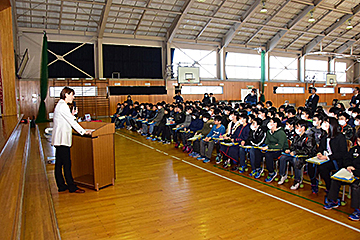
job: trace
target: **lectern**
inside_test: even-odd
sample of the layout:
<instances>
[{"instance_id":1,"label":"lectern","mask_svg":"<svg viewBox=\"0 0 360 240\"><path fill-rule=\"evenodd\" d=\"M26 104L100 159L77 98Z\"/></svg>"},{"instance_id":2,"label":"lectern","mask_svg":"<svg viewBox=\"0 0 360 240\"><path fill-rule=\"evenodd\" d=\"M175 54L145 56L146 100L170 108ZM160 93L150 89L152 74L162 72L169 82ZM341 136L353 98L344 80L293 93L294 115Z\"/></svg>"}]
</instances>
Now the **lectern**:
<instances>
[{"instance_id":1,"label":"lectern","mask_svg":"<svg viewBox=\"0 0 360 240\"><path fill-rule=\"evenodd\" d=\"M92 122L81 122L80 125L85 129L89 129L94 130L91 135L81 135L74 132L73 133L71 152L72 168L72 172L75 183L94 189L97 191L101 188L110 185L114 185L115 179L115 165L114 142L114 137L115 127L114 123Z\"/></svg>"}]
</instances>

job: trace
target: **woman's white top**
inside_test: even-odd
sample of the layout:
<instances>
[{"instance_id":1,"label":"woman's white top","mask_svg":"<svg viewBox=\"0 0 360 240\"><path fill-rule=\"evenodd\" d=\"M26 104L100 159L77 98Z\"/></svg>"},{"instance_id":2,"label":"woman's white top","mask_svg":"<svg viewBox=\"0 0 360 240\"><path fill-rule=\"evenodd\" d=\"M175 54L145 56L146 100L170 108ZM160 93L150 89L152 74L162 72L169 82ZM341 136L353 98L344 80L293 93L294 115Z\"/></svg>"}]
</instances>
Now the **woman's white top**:
<instances>
[{"instance_id":1,"label":"woman's white top","mask_svg":"<svg viewBox=\"0 0 360 240\"><path fill-rule=\"evenodd\" d=\"M69 107L66 102L62 99L60 99L55 108L54 112L53 121L52 144L54 146L72 146L72 128L74 128L79 134L84 135L86 131L78 124L75 117L71 113Z\"/></svg>"}]
</instances>

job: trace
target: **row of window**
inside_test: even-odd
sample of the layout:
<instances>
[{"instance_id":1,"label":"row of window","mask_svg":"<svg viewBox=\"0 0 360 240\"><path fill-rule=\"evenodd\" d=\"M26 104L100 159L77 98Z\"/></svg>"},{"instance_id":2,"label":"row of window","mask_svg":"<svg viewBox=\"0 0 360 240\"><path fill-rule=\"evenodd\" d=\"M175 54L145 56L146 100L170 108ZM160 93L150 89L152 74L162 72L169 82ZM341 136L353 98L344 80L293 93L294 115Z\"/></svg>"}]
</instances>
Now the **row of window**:
<instances>
[{"instance_id":1,"label":"row of window","mask_svg":"<svg viewBox=\"0 0 360 240\"><path fill-rule=\"evenodd\" d=\"M198 66L200 69L200 78L216 78L217 74L216 61L216 51L184 49L175 49L173 59L174 76L177 77L177 66ZM225 62L225 67L226 77L229 79L250 79L259 80L261 77L261 54L252 54L227 52ZM269 80L298 80L298 65L297 58L287 57L270 56L269 63L270 73ZM317 81L326 81L326 75L328 72L328 62L325 60L321 60L305 59L305 78ZM346 72L347 66L346 62L335 62L335 72L338 82L346 82Z\"/></svg>"}]
</instances>

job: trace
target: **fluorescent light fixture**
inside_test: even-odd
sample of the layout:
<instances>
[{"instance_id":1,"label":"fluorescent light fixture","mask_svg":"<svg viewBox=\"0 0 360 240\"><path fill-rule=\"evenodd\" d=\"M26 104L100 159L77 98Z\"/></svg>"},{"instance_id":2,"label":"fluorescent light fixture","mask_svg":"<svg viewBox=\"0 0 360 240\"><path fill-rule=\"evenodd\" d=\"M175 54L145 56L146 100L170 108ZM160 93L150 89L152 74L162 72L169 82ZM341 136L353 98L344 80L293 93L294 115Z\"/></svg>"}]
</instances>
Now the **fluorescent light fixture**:
<instances>
[{"instance_id":1,"label":"fluorescent light fixture","mask_svg":"<svg viewBox=\"0 0 360 240\"><path fill-rule=\"evenodd\" d=\"M348 26L347 24L346 30L349 30L353 28L352 24L351 23L351 19L348 20Z\"/></svg>"},{"instance_id":2,"label":"fluorescent light fixture","mask_svg":"<svg viewBox=\"0 0 360 240\"><path fill-rule=\"evenodd\" d=\"M262 3L262 7L260 11L260 13L266 13L267 11L266 7L265 6L265 0L263 0Z\"/></svg>"},{"instance_id":3,"label":"fluorescent light fixture","mask_svg":"<svg viewBox=\"0 0 360 240\"><path fill-rule=\"evenodd\" d=\"M310 19L309 17L308 22L312 23L315 22L315 18L313 16L313 11L311 11L310 14Z\"/></svg>"}]
</instances>

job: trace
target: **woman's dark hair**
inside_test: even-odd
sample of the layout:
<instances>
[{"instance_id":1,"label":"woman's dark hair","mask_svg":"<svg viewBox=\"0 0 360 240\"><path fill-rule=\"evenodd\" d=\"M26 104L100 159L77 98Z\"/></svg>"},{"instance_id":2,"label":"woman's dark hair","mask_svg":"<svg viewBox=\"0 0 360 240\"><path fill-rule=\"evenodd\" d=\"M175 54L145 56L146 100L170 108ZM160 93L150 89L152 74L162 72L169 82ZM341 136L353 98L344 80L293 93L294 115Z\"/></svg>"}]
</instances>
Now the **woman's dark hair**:
<instances>
[{"instance_id":1,"label":"woman's dark hair","mask_svg":"<svg viewBox=\"0 0 360 240\"><path fill-rule=\"evenodd\" d=\"M340 126L337 119L333 117L328 117L323 120L329 123L329 127L328 136L330 138L334 138L338 135L341 134L340 130Z\"/></svg>"},{"instance_id":2,"label":"woman's dark hair","mask_svg":"<svg viewBox=\"0 0 360 240\"><path fill-rule=\"evenodd\" d=\"M60 99L64 99L63 100L67 97L66 96L65 94L69 94L73 93L73 95L75 95L75 91L72 89L68 87L64 87L61 92L60 95Z\"/></svg>"}]
</instances>

